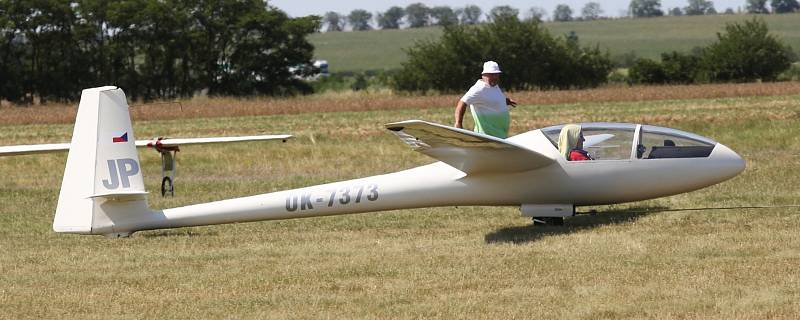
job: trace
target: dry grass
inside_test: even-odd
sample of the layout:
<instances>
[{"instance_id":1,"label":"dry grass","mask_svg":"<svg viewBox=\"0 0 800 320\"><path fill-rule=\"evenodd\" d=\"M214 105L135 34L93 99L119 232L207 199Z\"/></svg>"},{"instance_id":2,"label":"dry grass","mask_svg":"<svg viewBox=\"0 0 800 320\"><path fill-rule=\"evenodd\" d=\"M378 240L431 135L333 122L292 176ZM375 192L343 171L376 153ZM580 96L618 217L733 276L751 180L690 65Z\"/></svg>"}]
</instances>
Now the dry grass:
<instances>
[{"instance_id":1,"label":"dry grass","mask_svg":"<svg viewBox=\"0 0 800 320\"><path fill-rule=\"evenodd\" d=\"M156 120L288 114L352 111L363 111L401 109L421 109L447 107L453 107L460 95L405 96L383 91L368 93L355 93L323 94L292 98L198 98L173 102L160 102L145 104L132 103L132 113L134 120ZM516 92L509 94L524 105L545 105L596 102L646 101L678 99L703 99L729 97L768 96L800 94L800 82L780 82L774 83L720 84L693 86L684 85L676 86L664 86L608 87L584 90L548 91L534 91ZM73 123L77 105L53 105L24 107L10 106L6 103L1 108L0 125Z\"/></svg>"},{"instance_id":2,"label":"dry grass","mask_svg":"<svg viewBox=\"0 0 800 320\"><path fill-rule=\"evenodd\" d=\"M512 115L514 134L538 126L569 121L641 121L683 129L714 138L742 154L749 161L747 170L732 180L694 192L637 203L598 208L598 215L571 217L564 227L532 227L516 208L478 207L448 207L142 232L128 239L111 240L100 237L56 234L50 230L66 154L0 158L0 319L52 318L261 319L508 319L796 319L800 311L800 209L656 212L660 208L739 206L758 204L798 204L800 168L800 95L793 96L567 104L518 107ZM138 137L167 132L179 137L223 133L287 132L298 137L287 143L254 143L184 148L179 157L178 194L173 198L149 197L152 207L165 208L286 189L394 171L433 161L413 151L380 126L385 122L415 118L444 122L452 120L452 108L435 108L149 121L133 123ZM67 141L72 124L5 126L0 131L0 146L27 137L51 136L52 141ZM142 151L141 160L148 191L158 190L159 171L156 153Z\"/></svg>"}]
</instances>

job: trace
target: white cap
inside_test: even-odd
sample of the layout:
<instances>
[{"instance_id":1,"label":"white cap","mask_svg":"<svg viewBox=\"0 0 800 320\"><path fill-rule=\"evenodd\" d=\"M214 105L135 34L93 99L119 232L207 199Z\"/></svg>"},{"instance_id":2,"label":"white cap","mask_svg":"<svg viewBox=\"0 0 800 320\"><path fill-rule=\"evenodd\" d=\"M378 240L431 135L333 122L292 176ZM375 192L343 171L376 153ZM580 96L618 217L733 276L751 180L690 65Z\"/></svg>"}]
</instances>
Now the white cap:
<instances>
[{"instance_id":1,"label":"white cap","mask_svg":"<svg viewBox=\"0 0 800 320\"><path fill-rule=\"evenodd\" d=\"M482 74L487 74L487 73L491 74L502 73L497 63L493 61L488 61L483 64L483 69Z\"/></svg>"}]
</instances>

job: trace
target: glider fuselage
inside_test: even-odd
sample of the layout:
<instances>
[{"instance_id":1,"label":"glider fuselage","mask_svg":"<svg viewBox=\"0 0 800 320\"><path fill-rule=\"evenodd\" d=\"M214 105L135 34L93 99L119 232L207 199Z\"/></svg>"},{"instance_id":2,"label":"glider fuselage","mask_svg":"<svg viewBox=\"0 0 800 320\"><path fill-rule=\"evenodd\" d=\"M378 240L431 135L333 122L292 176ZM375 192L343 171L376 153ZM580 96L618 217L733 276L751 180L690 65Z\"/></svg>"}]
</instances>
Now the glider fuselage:
<instances>
[{"instance_id":1,"label":"glider fuselage","mask_svg":"<svg viewBox=\"0 0 800 320\"><path fill-rule=\"evenodd\" d=\"M438 162L398 172L296 189L152 212L151 219L145 224L139 217L129 226L138 230L279 219L286 219L441 206L519 206L523 204L540 204L601 205L644 200L687 192L718 183L738 174L744 165L740 157L724 145L718 144L708 158L652 159L639 159L569 162L560 158L557 151L538 129L508 139L522 146L538 146L541 153L543 148L560 160L551 165L525 172L503 173L466 174L442 162ZM117 231L125 229L122 217L118 217L114 224Z\"/></svg>"},{"instance_id":2,"label":"glider fuselage","mask_svg":"<svg viewBox=\"0 0 800 320\"><path fill-rule=\"evenodd\" d=\"M615 123L585 123L582 128L587 140L584 144L596 160L571 162L561 155L553 142L561 126L548 127L503 139L438 124L415 120L386 124L387 128L413 149L441 161L393 173L278 192L169 209L154 210L149 208L125 94L115 86L83 90L53 225L56 232L121 236L142 230L332 215L425 207L478 205L491 206L520 206L524 215L535 217L562 217L574 213L574 205L608 204L641 200L691 191L729 179L744 170L744 160L728 148L709 139L672 129L651 126Z\"/></svg>"}]
</instances>

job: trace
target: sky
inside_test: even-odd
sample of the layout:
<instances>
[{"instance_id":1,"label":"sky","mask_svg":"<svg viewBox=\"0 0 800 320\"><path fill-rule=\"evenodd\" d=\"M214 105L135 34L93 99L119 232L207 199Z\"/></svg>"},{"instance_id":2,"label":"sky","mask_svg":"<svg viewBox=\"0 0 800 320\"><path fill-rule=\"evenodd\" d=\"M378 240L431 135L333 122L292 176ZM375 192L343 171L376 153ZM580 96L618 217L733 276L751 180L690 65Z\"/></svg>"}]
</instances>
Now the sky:
<instances>
[{"instance_id":1,"label":"sky","mask_svg":"<svg viewBox=\"0 0 800 320\"><path fill-rule=\"evenodd\" d=\"M559 4L565 4L571 7L573 11L573 16L579 16L581 9L589 1L599 2L604 12L603 16L623 16L627 10L630 0L562 0L555 1L532 0L508 0L494 1L484 0L480 1L458 0L441 0L431 1L409 0L389 0L385 1L365 0L308 1L290 0L268 0L269 4L277 7L294 17L310 15L322 15L326 12L331 11L346 14L355 9L364 9L371 12L382 12L393 6L405 7L412 3L421 2L430 7L447 5L454 9L474 4L479 6L486 13L495 6L506 5L519 9L522 15L534 6L547 10L548 18L551 18L555 7ZM727 8L731 8L735 10L739 7L744 8L746 0L712 0L717 11L721 13ZM688 5L688 0L661 0L662 8L665 12L674 7L684 7Z\"/></svg>"}]
</instances>

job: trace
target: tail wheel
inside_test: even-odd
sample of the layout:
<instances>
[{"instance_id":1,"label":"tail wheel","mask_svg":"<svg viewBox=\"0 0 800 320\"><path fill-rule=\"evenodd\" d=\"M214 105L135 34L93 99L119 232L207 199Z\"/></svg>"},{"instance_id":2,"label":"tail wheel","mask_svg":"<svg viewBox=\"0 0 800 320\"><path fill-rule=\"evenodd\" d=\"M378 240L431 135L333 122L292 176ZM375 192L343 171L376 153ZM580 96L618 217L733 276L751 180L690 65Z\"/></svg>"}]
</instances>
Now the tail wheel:
<instances>
[{"instance_id":1,"label":"tail wheel","mask_svg":"<svg viewBox=\"0 0 800 320\"><path fill-rule=\"evenodd\" d=\"M564 218L562 217L535 217L537 218L533 218L533 224L536 225L544 225L559 226L563 226L564 224Z\"/></svg>"},{"instance_id":2,"label":"tail wheel","mask_svg":"<svg viewBox=\"0 0 800 320\"><path fill-rule=\"evenodd\" d=\"M168 193L170 196L174 196L174 188L173 183L170 177L164 177L162 180L161 187L161 191L162 197L167 195Z\"/></svg>"}]
</instances>

